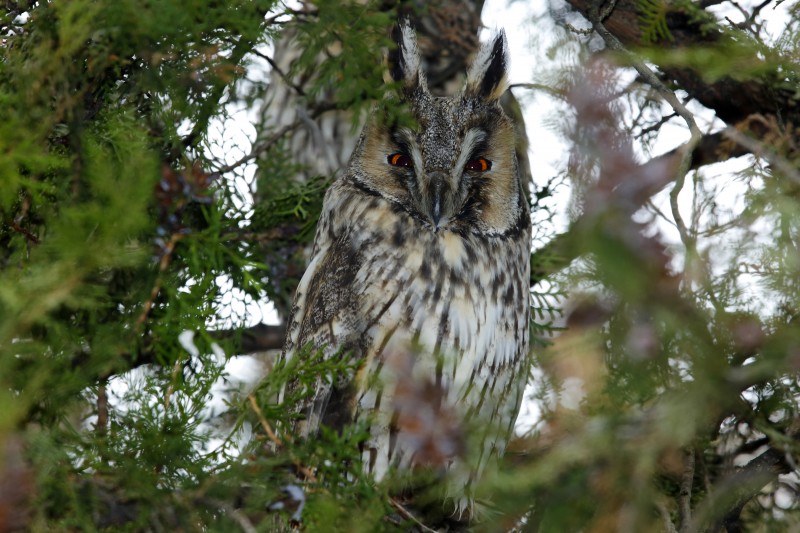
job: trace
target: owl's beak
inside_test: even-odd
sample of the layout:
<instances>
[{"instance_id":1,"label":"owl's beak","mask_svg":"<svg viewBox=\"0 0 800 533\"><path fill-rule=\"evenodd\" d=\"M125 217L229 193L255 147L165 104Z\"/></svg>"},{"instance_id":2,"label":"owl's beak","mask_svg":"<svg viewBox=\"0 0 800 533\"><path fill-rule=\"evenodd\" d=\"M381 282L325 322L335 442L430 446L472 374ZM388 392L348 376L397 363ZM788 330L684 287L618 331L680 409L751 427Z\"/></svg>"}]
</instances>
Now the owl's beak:
<instances>
[{"instance_id":1,"label":"owl's beak","mask_svg":"<svg viewBox=\"0 0 800 533\"><path fill-rule=\"evenodd\" d=\"M449 205L447 196L449 192L446 173L442 172L432 172L428 174L429 184L429 201L428 210L430 218L435 229L440 228L440 222L447 222L449 215L447 206Z\"/></svg>"},{"instance_id":2,"label":"owl's beak","mask_svg":"<svg viewBox=\"0 0 800 533\"><path fill-rule=\"evenodd\" d=\"M434 183L432 198L431 216L435 226L437 226L440 220L441 216L441 210L442 196L441 192L442 186L440 181Z\"/></svg>"}]
</instances>

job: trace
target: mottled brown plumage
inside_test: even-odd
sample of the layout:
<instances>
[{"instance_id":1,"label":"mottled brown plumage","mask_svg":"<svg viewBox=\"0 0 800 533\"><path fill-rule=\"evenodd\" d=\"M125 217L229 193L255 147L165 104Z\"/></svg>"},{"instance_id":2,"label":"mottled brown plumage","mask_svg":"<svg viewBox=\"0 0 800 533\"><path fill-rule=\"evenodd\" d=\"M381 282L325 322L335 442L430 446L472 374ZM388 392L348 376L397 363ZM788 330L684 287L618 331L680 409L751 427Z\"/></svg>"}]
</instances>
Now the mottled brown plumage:
<instances>
[{"instance_id":1,"label":"mottled brown plumage","mask_svg":"<svg viewBox=\"0 0 800 533\"><path fill-rule=\"evenodd\" d=\"M516 418L525 381L525 362L528 350L530 219L514 149L514 128L497 103L506 87L506 40L501 32L481 49L469 70L464 90L450 98L435 97L428 93L412 29L404 26L397 31L398 49L390 55L391 76L401 86L400 96L417 123L413 129L389 123L377 112L365 127L346 170L327 192L309 267L297 290L284 353L287 360L309 343L329 356L343 350L359 362L353 376L320 376L316 395L302 408L306 419L295 428L300 435L313 435L322 423L337 427L354 420L369 420L370 436L363 446L364 466L379 480L390 467L408 468L416 464L436 465L448 473L448 486L461 511L471 502L471 488L487 461L502 454ZM422 420L480 434L481 448L464 456L453 432L444 431L436 447L417 433Z\"/></svg>"}]
</instances>

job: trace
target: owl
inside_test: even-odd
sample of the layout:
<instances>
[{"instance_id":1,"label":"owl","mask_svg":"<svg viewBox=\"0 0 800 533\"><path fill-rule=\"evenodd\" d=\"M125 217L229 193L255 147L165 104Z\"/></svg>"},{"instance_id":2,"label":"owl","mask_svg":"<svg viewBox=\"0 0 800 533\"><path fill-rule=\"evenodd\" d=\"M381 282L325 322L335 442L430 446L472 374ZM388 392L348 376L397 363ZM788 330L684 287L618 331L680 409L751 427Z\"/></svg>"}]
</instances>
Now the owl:
<instances>
[{"instance_id":1,"label":"owl","mask_svg":"<svg viewBox=\"0 0 800 533\"><path fill-rule=\"evenodd\" d=\"M525 382L529 337L530 216L515 154L514 127L497 102L507 87L507 42L501 31L481 48L467 73L465 85L454 97L435 97L428 92L414 33L408 24L400 24L393 33L398 47L389 54L389 71L399 99L414 120L399 121L376 111L366 124L346 169L326 192L310 262L296 292L283 355L287 362L310 345L328 357L345 357L353 363L351 375L319 376L314 395L300 408L303 416L293 431L301 436L312 437L322 424L338 429L351 422L365 422L369 435L360 448L365 469L379 481L392 468L403 470L427 464L439 467L459 513L464 513L472 502L474 486L486 464L502 455L518 412ZM476 438L472 453L464 453L453 427ZM438 435L436 443L424 435Z\"/></svg>"}]
</instances>

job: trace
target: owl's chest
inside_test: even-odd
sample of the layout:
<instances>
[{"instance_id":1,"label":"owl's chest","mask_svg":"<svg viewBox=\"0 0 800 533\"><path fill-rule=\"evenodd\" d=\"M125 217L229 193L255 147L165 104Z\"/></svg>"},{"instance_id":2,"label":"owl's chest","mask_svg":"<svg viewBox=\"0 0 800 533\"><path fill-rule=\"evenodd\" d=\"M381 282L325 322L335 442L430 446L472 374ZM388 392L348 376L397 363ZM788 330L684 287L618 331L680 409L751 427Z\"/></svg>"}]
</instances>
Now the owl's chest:
<instances>
[{"instance_id":1,"label":"owl's chest","mask_svg":"<svg viewBox=\"0 0 800 533\"><path fill-rule=\"evenodd\" d=\"M416 364L432 369L443 361L468 373L475 367L496 363L508 363L517 356L519 342L525 335L527 322L518 311L527 307L520 286L525 283L518 251L507 242L495 242L467 237L445 230L437 232L416 229L399 238L395 232L373 231L360 247L362 260L354 281L358 291L358 307L364 320L363 331L369 359L380 360L390 353L414 350Z\"/></svg>"}]
</instances>

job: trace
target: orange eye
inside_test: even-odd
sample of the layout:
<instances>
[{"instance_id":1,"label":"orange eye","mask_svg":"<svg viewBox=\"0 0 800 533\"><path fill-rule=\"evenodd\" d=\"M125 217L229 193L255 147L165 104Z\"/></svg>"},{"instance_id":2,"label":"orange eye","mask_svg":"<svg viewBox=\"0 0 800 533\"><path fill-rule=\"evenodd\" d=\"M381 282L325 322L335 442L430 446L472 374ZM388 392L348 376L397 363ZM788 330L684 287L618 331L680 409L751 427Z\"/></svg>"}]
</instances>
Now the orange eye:
<instances>
[{"instance_id":1,"label":"orange eye","mask_svg":"<svg viewBox=\"0 0 800 533\"><path fill-rule=\"evenodd\" d=\"M482 157L479 157L468 161L464 168L468 171L485 172L491 169L492 162Z\"/></svg>"},{"instance_id":2,"label":"orange eye","mask_svg":"<svg viewBox=\"0 0 800 533\"><path fill-rule=\"evenodd\" d=\"M411 168L413 165L411 158L407 155L403 153L396 153L388 156L387 160L389 164L396 167Z\"/></svg>"}]
</instances>

